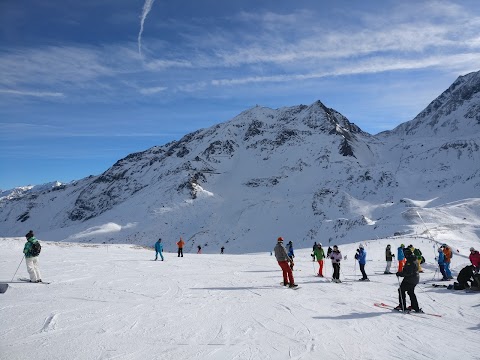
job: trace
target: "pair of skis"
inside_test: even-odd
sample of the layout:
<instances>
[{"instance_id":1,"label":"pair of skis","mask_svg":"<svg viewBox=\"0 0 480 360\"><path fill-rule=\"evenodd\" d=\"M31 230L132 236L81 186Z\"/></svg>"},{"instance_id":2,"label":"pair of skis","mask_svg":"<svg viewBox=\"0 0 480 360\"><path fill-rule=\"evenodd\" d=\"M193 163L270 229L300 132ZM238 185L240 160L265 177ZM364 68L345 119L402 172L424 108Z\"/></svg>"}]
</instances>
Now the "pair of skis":
<instances>
[{"instance_id":1,"label":"pair of skis","mask_svg":"<svg viewBox=\"0 0 480 360\"><path fill-rule=\"evenodd\" d=\"M42 281L38 282L32 282L30 279L26 278L19 278L17 279L21 282L25 282L35 284L43 284L47 285L51 283L49 282Z\"/></svg>"},{"instance_id":2,"label":"pair of skis","mask_svg":"<svg viewBox=\"0 0 480 360\"><path fill-rule=\"evenodd\" d=\"M51 283L49 282L42 282L44 281L38 282L31 282L30 279L24 278L19 278L18 281L8 281L0 282L0 294L2 294L6 292L9 287L9 283L21 283L23 282L35 284L44 284L46 285Z\"/></svg>"},{"instance_id":3,"label":"pair of skis","mask_svg":"<svg viewBox=\"0 0 480 360\"><path fill-rule=\"evenodd\" d=\"M413 311L411 311L405 310L407 311L403 311L403 313L411 315L420 316L425 315L437 317L442 317L442 316L438 314L428 313L423 312L421 313L417 313ZM374 303L374 306L379 307L384 309L388 309L393 311L402 312L401 310L398 310L392 305L387 304L383 303Z\"/></svg>"}]
</instances>

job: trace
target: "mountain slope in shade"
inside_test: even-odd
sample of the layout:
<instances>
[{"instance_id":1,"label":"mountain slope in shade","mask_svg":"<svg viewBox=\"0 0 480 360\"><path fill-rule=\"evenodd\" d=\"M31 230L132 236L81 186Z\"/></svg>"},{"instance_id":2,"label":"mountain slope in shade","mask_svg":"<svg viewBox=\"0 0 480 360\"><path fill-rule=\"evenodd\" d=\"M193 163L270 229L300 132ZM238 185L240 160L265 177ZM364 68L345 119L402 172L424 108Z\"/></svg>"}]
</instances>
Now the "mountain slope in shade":
<instances>
[{"instance_id":1,"label":"mountain slope in shade","mask_svg":"<svg viewBox=\"0 0 480 360\"><path fill-rule=\"evenodd\" d=\"M15 236L34 228L39 235L52 240L98 241L148 244L162 236L171 247L180 235L187 241L187 251L193 251L199 243L204 246L204 251L216 252L224 244L234 252L263 251L271 246L270 240L280 235L293 240L300 246L309 247L313 241L344 243L366 238L419 231L419 210L428 222L435 217L435 211L449 211L452 202L465 207L465 217L451 216L451 228L461 232L467 241L477 241L479 224L470 220L478 218L478 202L462 200L476 197L480 188L480 127L478 118L480 79L478 72L460 78L413 120L390 131L373 136L363 131L339 113L317 101L309 106L303 105L273 109L258 106L245 111L229 121L188 134L178 141L127 156L102 174L40 192L26 192L0 201L0 232L5 236Z\"/></svg>"}]
</instances>

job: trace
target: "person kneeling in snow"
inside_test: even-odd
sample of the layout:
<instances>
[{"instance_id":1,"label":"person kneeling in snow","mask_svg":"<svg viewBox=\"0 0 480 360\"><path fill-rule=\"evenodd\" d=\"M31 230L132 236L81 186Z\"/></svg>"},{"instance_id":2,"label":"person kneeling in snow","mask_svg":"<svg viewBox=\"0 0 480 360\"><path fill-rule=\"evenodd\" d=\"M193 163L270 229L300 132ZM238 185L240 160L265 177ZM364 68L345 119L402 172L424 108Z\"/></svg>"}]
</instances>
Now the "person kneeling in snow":
<instances>
[{"instance_id":1,"label":"person kneeling in snow","mask_svg":"<svg viewBox=\"0 0 480 360\"><path fill-rule=\"evenodd\" d=\"M414 290L416 286L419 282L419 278L418 265L417 258L413 254L410 248L405 248L404 253L406 258L406 262L404 266L402 271L396 273L397 277L402 277L404 278L398 290L399 294L399 305L394 309L401 311L413 310L416 312L422 313L423 311L419 307L417 299ZM406 294L407 292L410 298L411 306L407 308L406 305Z\"/></svg>"},{"instance_id":2,"label":"person kneeling in snow","mask_svg":"<svg viewBox=\"0 0 480 360\"><path fill-rule=\"evenodd\" d=\"M473 265L468 265L470 266L465 266L459 273L457 277L458 282L454 282L454 290L460 290L469 289L475 282L474 278L473 277L474 273L474 269Z\"/></svg>"}]
</instances>

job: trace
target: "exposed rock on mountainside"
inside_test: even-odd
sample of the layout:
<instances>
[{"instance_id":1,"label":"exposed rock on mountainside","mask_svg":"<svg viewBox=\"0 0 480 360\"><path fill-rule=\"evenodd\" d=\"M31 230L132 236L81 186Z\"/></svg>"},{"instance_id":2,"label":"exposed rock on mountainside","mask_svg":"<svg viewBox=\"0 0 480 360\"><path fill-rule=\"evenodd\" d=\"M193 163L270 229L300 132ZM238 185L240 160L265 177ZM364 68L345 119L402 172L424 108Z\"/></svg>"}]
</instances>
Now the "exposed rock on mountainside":
<instances>
[{"instance_id":1,"label":"exposed rock on mountainside","mask_svg":"<svg viewBox=\"0 0 480 360\"><path fill-rule=\"evenodd\" d=\"M400 199L418 199L433 207L474 196L480 189L480 72L461 77L414 119L390 131L373 136L363 131L338 112L317 101L309 106L303 105L273 109L257 106L241 113L230 121L187 134L180 140L129 155L98 176L92 176L69 184L23 189L2 193L0 200L0 231L3 236L15 236L31 229L52 240L73 239L80 241L99 241L148 243L160 233L167 243L183 235L191 249L194 244L229 244L232 252L261 251L271 248L271 239L281 234L307 246L312 239L337 242L354 241L353 237L372 238L377 234L384 236L399 231L407 233L413 219L404 217L405 205ZM111 223L117 224L114 231L98 230Z\"/></svg>"}]
</instances>

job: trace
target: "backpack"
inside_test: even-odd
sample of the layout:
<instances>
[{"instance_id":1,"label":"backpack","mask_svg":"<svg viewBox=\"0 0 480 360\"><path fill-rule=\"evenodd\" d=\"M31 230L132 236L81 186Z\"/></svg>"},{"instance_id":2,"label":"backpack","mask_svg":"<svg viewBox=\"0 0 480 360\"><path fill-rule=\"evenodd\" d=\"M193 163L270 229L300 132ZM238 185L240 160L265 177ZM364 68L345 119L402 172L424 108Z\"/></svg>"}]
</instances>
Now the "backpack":
<instances>
[{"instance_id":1,"label":"backpack","mask_svg":"<svg viewBox=\"0 0 480 360\"><path fill-rule=\"evenodd\" d=\"M33 257L35 257L39 255L41 251L41 246L39 242L38 241L33 243L31 248L30 251L30 255Z\"/></svg>"}]
</instances>

